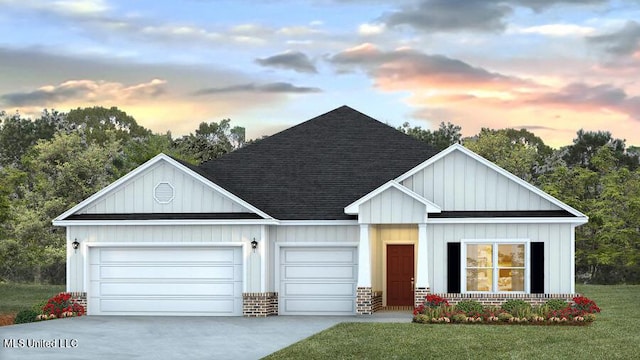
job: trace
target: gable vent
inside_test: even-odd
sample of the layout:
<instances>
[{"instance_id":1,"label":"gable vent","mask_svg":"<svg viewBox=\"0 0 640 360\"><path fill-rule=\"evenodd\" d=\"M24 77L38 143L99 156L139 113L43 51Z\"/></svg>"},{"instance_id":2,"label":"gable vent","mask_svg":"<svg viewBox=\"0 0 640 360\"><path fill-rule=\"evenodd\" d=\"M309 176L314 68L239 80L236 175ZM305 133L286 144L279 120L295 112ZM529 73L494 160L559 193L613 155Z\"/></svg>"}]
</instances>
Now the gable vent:
<instances>
[{"instance_id":1,"label":"gable vent","mask_svg":"<svg viewBox=\"0 0 640 360\"><path fill-rule=\"evenodd\" d=\"M155 186L154 191L154 198L158 203L163 204L167 204L172 202L175 196L174 192L174 187L170 183L166 182L160 182Z\"/></svg>"}]
</instances>

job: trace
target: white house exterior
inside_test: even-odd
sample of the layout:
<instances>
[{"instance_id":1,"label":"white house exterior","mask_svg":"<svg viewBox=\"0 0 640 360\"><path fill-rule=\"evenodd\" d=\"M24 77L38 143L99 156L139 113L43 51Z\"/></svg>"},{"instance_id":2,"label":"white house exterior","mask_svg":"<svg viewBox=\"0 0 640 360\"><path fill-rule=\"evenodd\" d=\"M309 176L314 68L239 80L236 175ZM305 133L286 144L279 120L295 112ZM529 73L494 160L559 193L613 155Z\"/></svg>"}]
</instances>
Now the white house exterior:
<instances>
[{"instance_id":1,"label":"white house exterior","mask_svg":"<svg viewBox=\"0 0 640 360\"><path fill-rule=\"evenodd\" d=\"M411 307L428 293L442 294L454 301L470 297L491 304L515 297L538 303L551 297L568 298L574 294L575 227L585 223L588 217L458 144L436 154L430 147L348 107L342 107L195 168L162 153L55 219L54 225L67 227L67 290L87 299L88 315L170 315L251 316L317 314L369 314L384 307Z\"/></svg>"}]
</instances>

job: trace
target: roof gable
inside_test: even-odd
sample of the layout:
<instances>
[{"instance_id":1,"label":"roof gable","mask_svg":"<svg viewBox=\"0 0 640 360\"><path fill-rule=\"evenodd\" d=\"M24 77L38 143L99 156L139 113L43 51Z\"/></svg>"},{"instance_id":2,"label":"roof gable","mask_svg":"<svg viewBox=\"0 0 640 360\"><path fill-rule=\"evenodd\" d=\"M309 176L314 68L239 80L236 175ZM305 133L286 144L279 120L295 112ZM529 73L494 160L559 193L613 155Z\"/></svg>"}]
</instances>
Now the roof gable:
<instances>
[{"instance_id":1,"label":"roof gable","mask_svg":"<svg viewBox=\"0 0 640 360\"><path fill-rule=\"evenodd\" d=\"M174 159L164 154L160 154L54 219L53 223L74 217L91 216L98 214L159 214L192 213L255 214L262 218L270 217L255 207L200 175Z\"/></svg>"},{"instance_id":2,"label":"roof gable","mask_svg":"<svg viewBox=\"0 0 640 360\"><path fill-rule=\"evenodd\" d=\"M354 217L344 213L345 205L355 201L390 180L402 174L437 153L432 147L351 108L343 106L216 159L203 164L198 168L201 174L280 220L346 220Z\"/></svg>"},{"instance_id":3,"label":"roof gable","mask_svg":"<svg viewBox=\"0 0 640 360\"><path fill-rule=\"evenodd\" d=\"M439 205L445 211L551 211L564 210L576 217L587 218L584 214L564 203L459 144L455 144L400 176L396 180L410 189Z\"/></svg>"}]
</instances>

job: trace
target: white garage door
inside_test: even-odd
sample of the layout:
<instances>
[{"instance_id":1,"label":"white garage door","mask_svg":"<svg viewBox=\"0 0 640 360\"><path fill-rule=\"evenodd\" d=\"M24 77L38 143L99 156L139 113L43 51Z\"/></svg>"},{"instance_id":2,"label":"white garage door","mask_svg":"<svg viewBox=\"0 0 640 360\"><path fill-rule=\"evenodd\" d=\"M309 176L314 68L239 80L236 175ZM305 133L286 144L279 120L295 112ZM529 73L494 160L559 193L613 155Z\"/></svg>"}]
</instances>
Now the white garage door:
<instances>
[{"instance_id":1,"label":"white garage door","mask_svg":"<svg viewBox=\"0 0 640 360\"><path fill-rule=\"evenodd\" d=\"M177 315L238 316L242 315L242 255L240 247L128 247L121 248L102 247L93 247L89 249L90 263L88 305L89 315Z\"/></svg>"},{"instance_id":2,"label":"white garage door","mask_svg":"<svg viewBox=\"0 0 640 360\"><path fill-rule=\"evenodd\" d=\"M354 247L282 247L280 251L280 268L279 313L283 315L351 315L355 313L355 300L357 276L357 253Z\"/></svg>"}]
</instances>

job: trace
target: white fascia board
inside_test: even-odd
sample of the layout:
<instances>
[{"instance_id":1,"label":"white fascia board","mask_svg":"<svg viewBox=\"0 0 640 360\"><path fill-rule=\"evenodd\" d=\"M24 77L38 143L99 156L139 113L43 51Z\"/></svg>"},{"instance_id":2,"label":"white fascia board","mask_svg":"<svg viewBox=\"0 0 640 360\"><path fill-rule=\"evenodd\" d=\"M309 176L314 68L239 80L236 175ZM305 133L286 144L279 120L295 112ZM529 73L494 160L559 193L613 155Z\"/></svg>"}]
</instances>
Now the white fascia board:
<instances>
[{"instance_id":1,"label":"white fascia board","mask_svg":"<svg viewBox=\"0 0 640 360\"><path fill-rule=\"evenodd\" d=\"M359 206L377 196L392 187L422 203L426 206L427 213L440 213L441 209L439 206L404 186L395 180L391 180L386 183L345 207L344 211L346 214L355 215L359 213Z\"/></svg>"},{"instance_id":2,"label":"white fascia board","mask_svg":"<svg viewBox=\"0 0 640 360\"><path fill-rule=\"evenodd\" d=\"M165 161L198 180L207 186L219 192L262 217L266 219L272 219L272 217L245 201L204 177L166 155L161 153L151 159L109 185L97 192L57 217L53 221L53 225L60 226L55 224L65 219L69 216L79 211L91 203L99 199L122 184L140 174L161 161Z\"/></svg>"},{"instance_id":3,"label":"white fascia board","mask_svg":"<svg viewBox=\"0 0 640 360\"><path fill-rule=\"evenodd\" d=\"M509 217L497 218L428 218L426 222L429 224L544 224L573 224L577 226L587 223L589 218L585 217Z\"/></svg>"},{"instance_id":4,"label":"white fascia board","mask_svg":"<svg viewBox=\"0 0 640 360\"><path fill-rule=\"evenodd\" d=\"M533 185L511 173L472 151L460 144L454 144L446 149L422 163L395 179L396 181L401 182L412 176L425 168L441 159L452 152L457 150L471 157L486 166L513 181L529 190L570 213L579 218L585 218L588 220L587 216L576 209L559 200Z\"/></svg>"},{"instance_id":5,"label":"white fascia board","mask_svg":"<svg viewBox=\"0 0 640 360\"><path fill-rule=\"evenodd\" d=\"M358 220L280 220L278 225L285 226L340 226L359 225Z\"/></svg>"},{"instance_id":6,"label":"white fascia board","mask_svg":"<svg viewBox=\"0 0 640 360\"><path fill-rule=\"evenodd\" d=\"M200 219L195 220L53 220L53 226L170 226L193 225L278 225L279 221L272 219L255 220L251 219L230 220Z\"/></svg>"}]
</instances>

